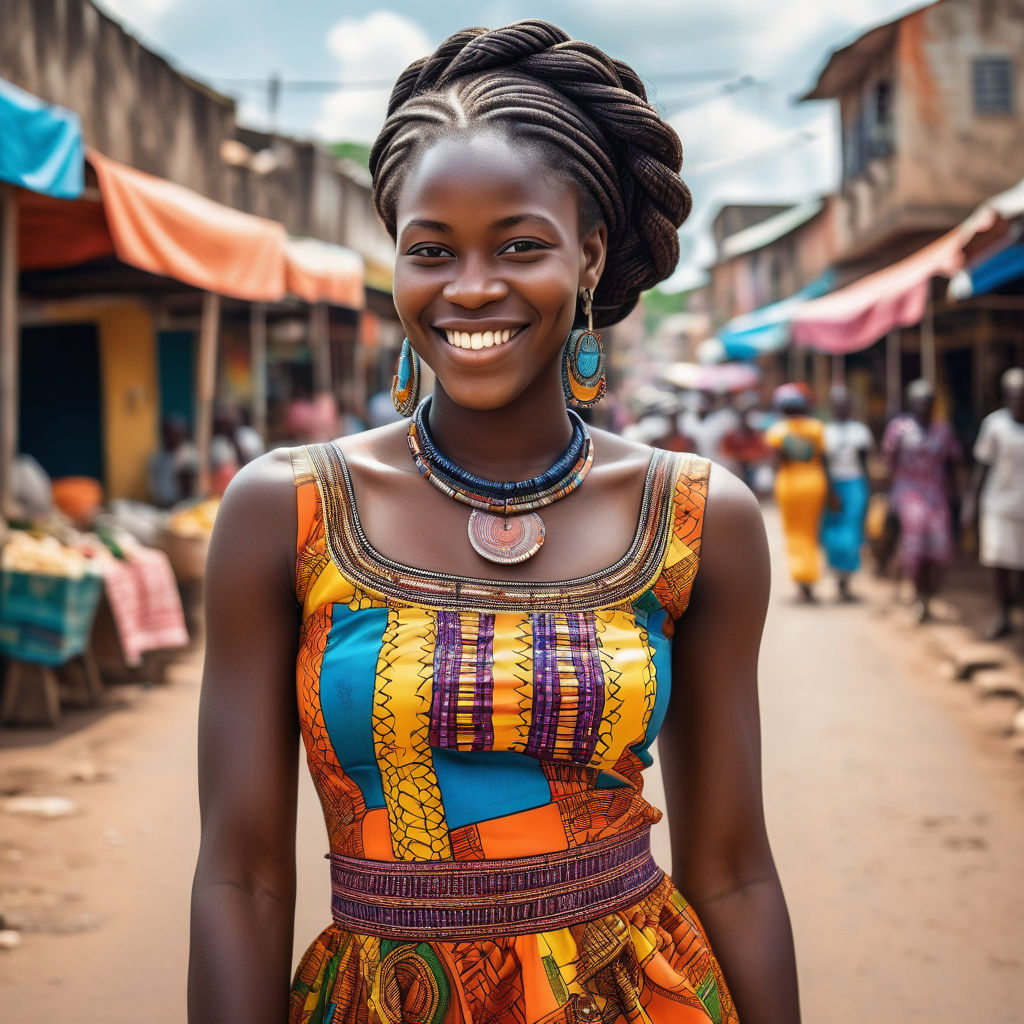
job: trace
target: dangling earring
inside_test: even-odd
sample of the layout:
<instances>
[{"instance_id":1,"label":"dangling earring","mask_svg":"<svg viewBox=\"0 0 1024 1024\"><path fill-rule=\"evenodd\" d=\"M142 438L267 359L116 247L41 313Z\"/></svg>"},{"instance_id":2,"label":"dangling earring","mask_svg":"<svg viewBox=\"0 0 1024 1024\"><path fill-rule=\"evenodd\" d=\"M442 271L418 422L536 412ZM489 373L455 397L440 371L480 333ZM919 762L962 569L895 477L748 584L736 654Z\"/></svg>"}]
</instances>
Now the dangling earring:
<instances>
[{"instance_id":1,"label":"dangling earring","mask_svg":"<svg viewBox=\"0 0 1024 1024\"><path fill-rule=\"evenodd\" d=\"M419 399L421 373L419 357L411 346L409 340L405 337L399 355L391 390L392 401L397 412L403 416L411 416L416 409Z\"/></svg>"},{"instance_id":2,"label":"dangling earring","mask_svg":"<svg viewBox=\"0 0 1024 1024\"><path fill-rule=\"evenodd\" d=\"M587 328L571 331L564 348L562 362L562 379L564 395L568 405L578 408L590 408L596 405L604 395L606 389L605 358L600 335L593 330L592 293L590 289L582 289L583 310L588 322Z\"/></svg>"}]
</instances>

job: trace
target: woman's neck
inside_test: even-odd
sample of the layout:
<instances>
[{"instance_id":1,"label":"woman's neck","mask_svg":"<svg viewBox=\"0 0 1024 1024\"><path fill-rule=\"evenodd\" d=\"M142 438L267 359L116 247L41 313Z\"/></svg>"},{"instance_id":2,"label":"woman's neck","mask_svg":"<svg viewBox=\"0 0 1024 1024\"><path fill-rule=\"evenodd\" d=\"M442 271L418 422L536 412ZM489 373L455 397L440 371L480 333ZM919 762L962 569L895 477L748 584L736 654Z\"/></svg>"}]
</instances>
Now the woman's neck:
<instances>
[{"instance_id":1,"label":"woman's neck","mask_svg":"<svg viewBox=\"0 0 1024 1024\"><path fill-rule=\"evenodd\" d=\"M438 449L464 469L491 480L523 480L541 474L552 466L569 445L572 430L559 380L555 380L556 387L542 386L539 381L527 392L505 407L491 410L476 410L463 407L452 401L439 382L435 386L429 412L428 428Z\"/></svg>"}]
</instances>

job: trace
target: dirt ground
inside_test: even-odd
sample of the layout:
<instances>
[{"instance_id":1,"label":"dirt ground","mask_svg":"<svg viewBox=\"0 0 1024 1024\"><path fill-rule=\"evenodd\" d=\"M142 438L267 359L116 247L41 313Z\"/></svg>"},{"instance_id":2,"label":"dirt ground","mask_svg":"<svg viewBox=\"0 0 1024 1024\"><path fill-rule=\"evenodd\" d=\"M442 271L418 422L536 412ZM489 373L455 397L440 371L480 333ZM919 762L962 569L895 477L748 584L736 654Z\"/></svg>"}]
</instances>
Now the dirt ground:
<instances>
[{"instance_id":1,"label":"dirt ground","mask_svg":"<svg viewBox=\"0 0 1024 1024\"><path fill-rule=\"evenodd\" d=\"M779 554L775 518L769 513L776 581L764 647L761 678L766 814L795 929L805 1024L861 1024L865 1021L1009 1024L1024 1021L1024 761L1014 756L1005 735L1009 712L1004 701L979 699L968 687L950 681L904 608L894 605L892 585L861 580L865 601L852 605L795 605ZM19 795L68 797L77 807L72 815L42 821L0 812L0 915L20 932L20 946L0 950L0 1017L8 1024L70 1019L86 1024L183 1023L189 889L198 839L194 762L199 656L173 667L165 687L110 686L107 705L99 712L68 710L58 731L23 727L0 730L0 800ZM325 833L311 786L304 779L300 802L296 953L326 924L329 912ZM660 826L655 846L662 865L669 863L666 831ZM661 803L660 785L651 779L653 802Z\"/></svg>"}]
</instances>

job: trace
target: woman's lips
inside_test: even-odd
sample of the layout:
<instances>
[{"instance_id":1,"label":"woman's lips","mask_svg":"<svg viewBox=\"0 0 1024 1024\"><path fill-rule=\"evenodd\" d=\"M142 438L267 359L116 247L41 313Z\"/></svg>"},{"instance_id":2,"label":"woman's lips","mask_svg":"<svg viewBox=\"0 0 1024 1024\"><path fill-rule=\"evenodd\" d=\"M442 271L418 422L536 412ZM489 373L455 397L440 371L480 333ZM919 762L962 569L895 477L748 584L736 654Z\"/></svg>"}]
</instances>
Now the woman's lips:
<instances>
[{"instance_id":1,"label":"woman's lips","mask_svg":"<svg viewBox=\"0 0 1024 1024\"><path fill-rule=\"evenodd\" d=\"M442 335L450 346L461 349L470 350L479 350L498 346L508 343L524 328L520 327L478 331L466 331L443 328L436 328Z\"/></svg>"}]
</instances>

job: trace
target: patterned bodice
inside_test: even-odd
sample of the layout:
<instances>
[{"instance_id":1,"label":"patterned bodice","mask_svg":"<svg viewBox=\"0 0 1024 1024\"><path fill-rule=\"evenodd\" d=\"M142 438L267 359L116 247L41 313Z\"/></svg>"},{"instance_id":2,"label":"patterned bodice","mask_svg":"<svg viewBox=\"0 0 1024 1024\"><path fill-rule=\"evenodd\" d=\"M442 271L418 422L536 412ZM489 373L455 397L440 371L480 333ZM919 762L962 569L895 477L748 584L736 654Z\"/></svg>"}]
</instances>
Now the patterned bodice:
<instances>
[{"instance_id":1,"label":"patterned bodice","mask_svg":"<svg viewBox=\"0 0 1024 1024\"><path fill-rule=\"evenodd\" d=\"M518 857L567 849L657 821L661 813L643 800L641 774L668 705L671 675L671 635L686 606L697 569L709 463L694 456L656 452L650 463L637 530L631 548L616 564L599 573L559 583L518 582L498 583L420 570L391 561L371 547L360 525L348 469L336 444L328 443L293 450L298 510L296 593L303 609L297 672L298 708L307 761L324 810L332 852L358 858L411 861Z\"/></svg>"}]
</instances>

